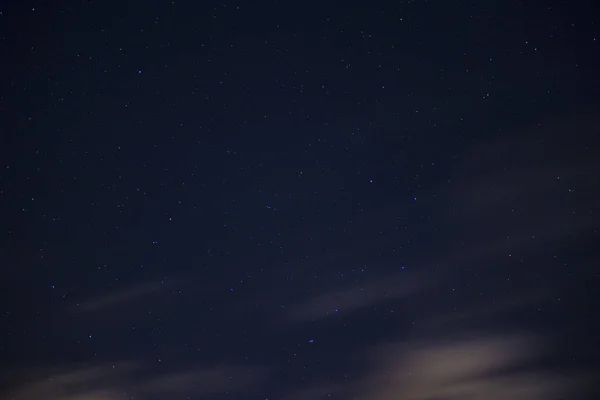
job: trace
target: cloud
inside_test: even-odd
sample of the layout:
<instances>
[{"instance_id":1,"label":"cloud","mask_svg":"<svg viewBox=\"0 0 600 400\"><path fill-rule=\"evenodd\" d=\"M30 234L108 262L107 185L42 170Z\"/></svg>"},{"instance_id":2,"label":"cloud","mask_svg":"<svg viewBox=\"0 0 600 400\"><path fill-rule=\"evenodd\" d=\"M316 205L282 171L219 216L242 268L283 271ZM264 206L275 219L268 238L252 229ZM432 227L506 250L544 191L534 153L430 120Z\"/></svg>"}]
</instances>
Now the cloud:
<instances>
[{"instance_id":1,"label":"cloud","mask_svg":"<svg viewBox=\"0 0 600 400\"><path fill-rule=\"evenodd\" d=\"M164 393L165 395L193 393L195 395L204 395L231 392L235 392L263 382L268 374L266 368L258 367L218 366L208 368L195 369L188 371L176 372L162 375L155 378L138 388L138 391L149 394L156 393Z\"/></svg>"},{"instance_id":2,"label":"cloud","mask_svg":"<svg viewBox=\"0 0 600 400\"><path fill-rule=\"evenodd\" d=\"M424 285L419 279L398 273L395 277L391 275L363 284L357 283L339 288L336 290L326 291L308 300L299 302L286 311L284 319L292 323L301 323L318 320L330 317L339 312L347 314L354 311L379 304L379 303L409 296L422 289Z\"/></svg>"},{"instance_id":3,"label":"cloud","mask_svg":"<svg viewBox=\"0 0 600 400\"><path fill-rule=\"evenodd\" d=\"M509 312L517 312L520 310L530 308L535 305L542 304L549 298L551 291L543 289L538 289L521 292L517 292L511 295L502 297L490 303L489 301L474 302L463 308L454 312L442 312L436 311L435 305L430 309L425 321L420 322L419 328L428 331L435 329L449 329L476 324L484 318L493 319L501 322L500 315Z\"/></svg>"},{"instance_id":4,"label":"cloud","mask_svg":"<svg viewBox=\"0 0 600 400\"><path fill-rule=\"evenodd\" d=\"M218 393L235 393L264 382L268 375L268 370L262 367L216 366L201 368L191 366L189 370L161 372L152 371L142 363L121 363L117 364L73 365L61 371L52 368L34 376L30 376L21 387L8 394L7 399L22 400L36 400L40 399L57 400L117 400L137 398L152 398L156 396L167 398L174 396L191 395L200 396Z\"/></svg>"},{"instance_id":5,"label":"cloud","mask_svg":"<svg viewBox=\"0 0 600 400\"><path fill-rule=\"evenodd\" d=\"M495 139L475 144L461 156L462 164L452 178L450 186L444 185L446 192L453 202L445 229L457 238L452 241L452 253L446 258L449 263L470 263L533 251L552 246L558 247L587 235L599 224L600 218L592 212L600 183L600 165L590 149L586 150L590 137L594 135L600 125L600 117L583 114L551 119L517 133L507 134Z\"/></svg>"},{"instance_id":6,"label":"cloud","mask_svg":"<svg viewBox=\"0 0 600 400\"><path fill-rule=\"evenodd\" d=\"M342 385L327 385L316 385L305 388L299 389L290 393L282 398L281 400L305 400L309 399L314 400L327 399L331 399L332 394L337 393L343 392L346 388Z\"/></svg>"},{"instance_id":7,"label":"cloud","mask_svg":"<svg viewBox=\"0 0 600 400\"><path fill-rule=\"evenodd\" d=\"M579 378L555 374L541 366L539 356L545 354L537 338L517 335L506 335L435 342L410 341L401 345L394 344L383 346L370 352L375 370L361 385L364 398L383 400L401 399L406 400L425 400L434 399L457 400L473 399L510 400L541 400L558 399L572 392Z\"/></svg>"},{"instance_id":8,"label":"cloud","mask_svg":"<svg viewBox=\"0 0 600 400\"><path fill-rule=\"evenodd\" d=\"M339 385L327 386L320 384L300 389L288 395L285 400L313 399L346 398L357 400L477 400L481 399L500 400L557 400L572 396L581 391L585 384L591 382L591 375L583 373L560 374L543 367L542 361L546 351L537 337L517 334L505 335L469 337L428 341L416 339L380 345L365 350L368 371L362 378Z\"/></svg>"},{"instance_id":9,"label":"cloud","mask_svg":"<svg viewBox=\"0 0 600 400\"><path fill-rule=\"evenodd\" d=\"M24 400L46 399L51 400L106 400L121 399L123 394L119 382L122 376L131 374L140 367L130 363L117 363L119 364L73 365L67 368L50 367L22 379L25 383L6 396L7 399Z\"/></svg>"},{"instance_id":10,"label":"cloud","mask_svg":"<svg viewBox=\"0 0 600 400\"><path fill-rule=\"evenodd\" d=\"M73 307L72 311L79 312L97 312L104 311L118 307L129 306L144 298L159 294L174 287L176 281L171 280L167 281L162 281L141 283L127 288L110 293L88 300L84 301Z\"/></svg>"}]
</instances>

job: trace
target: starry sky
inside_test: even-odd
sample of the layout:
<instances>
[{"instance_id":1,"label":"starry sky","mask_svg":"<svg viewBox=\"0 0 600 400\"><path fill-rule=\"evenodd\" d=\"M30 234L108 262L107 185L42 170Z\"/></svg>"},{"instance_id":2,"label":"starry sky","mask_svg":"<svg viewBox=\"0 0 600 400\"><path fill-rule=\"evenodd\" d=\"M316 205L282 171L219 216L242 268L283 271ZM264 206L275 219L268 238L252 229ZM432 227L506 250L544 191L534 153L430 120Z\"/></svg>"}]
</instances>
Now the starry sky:
<instances>
[{"instance_id":1,"label":"starry sky","mask_svg":"<svg viewBox=\"0 0 600 400\"><path fill-rule=\"evenodd\" d=\"M600 224L600 27L592 1L260 1L10 0L0 3L0 398L18 400L130 400L137 399L268 400L509 400L598 399L593 384L600 370L600 251L598 231Z\"/></svg>"}]
</instances>

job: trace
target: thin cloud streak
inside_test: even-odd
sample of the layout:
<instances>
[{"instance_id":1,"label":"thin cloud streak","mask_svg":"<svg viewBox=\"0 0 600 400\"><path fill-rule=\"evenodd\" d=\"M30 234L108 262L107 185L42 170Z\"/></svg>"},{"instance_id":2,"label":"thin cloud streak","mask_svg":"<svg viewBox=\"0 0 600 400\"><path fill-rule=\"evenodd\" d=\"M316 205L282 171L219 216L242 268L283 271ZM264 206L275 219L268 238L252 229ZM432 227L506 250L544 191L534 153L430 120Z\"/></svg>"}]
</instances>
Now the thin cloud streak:
<instances>
[{"instance_id":1,"label":"thin cloud streak","mask_svg":"<svg viewBox=\"0 0 600 400\"><path fill-rule=\"evenodd\" d=\"M301 323L320 320L333 316L340 312L347 314L370 306L374 306L382 302L407 297L423 289L422 282L405 275L403 276L392 276L365 284L353 284L338 289L323 293L307 301L298 303L285 313L284 319L291 323Z\"/></svg>"},{"instance_id":2,"label":"thin cloud streak","mask_svg":"<svg viewBox=\"0 0 600 400\"><path fill-rule=\"evenodd\" d=\"M144 298L159 294L174 287L176 283L175 281L168 281L164 282L158 281L156 282L149 282L136 285L82 302L77 305L72 307L72 311L85 313L94 312L99 312L125 306L129 306Z\"/></svg>"},{"instance_id":3,"label":"thin cloud streak","mask_svg":"<svg viewBox=\"0 0 600 400\"><path fill-rule=\"evenodd\" d=\"M268 370L263 367L217 366L202 368L193 367L189 370L177 371L170 370L164 373L151 373L142 362L134 363L104 364L72 366L69 370L53 373L54 369L50 369L44 373L28 380L19 388L14 391L6 398L17 400L36 400L40 399L57 400L116 400L136 398L146 398L178 396L201 396L227 392L232 393L244 391L256 385L263 384L268 376Z\"/></svg>"}]
</instances>

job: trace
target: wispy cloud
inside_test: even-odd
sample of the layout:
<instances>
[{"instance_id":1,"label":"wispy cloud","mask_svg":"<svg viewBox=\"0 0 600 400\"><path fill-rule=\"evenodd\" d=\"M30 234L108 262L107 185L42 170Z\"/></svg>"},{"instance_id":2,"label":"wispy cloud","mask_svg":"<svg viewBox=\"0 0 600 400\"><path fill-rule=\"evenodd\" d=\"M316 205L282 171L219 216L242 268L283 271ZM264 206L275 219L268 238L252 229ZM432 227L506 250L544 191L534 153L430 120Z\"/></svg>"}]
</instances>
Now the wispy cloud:
<instances>
[{"instance_id":1,"label":"wispy cloud","mask_svg":"<svg viewBox=\"0 0 600 400\"><path fill-rule=\"evenodd\" d=\"M163 372L150 371L143 363L137 363L100 364L92 365L73 365L62 371L51 368L27 380L22 387L15 389L7 398L17 400L36 400L40 399L57 400L117 400L158 396L164 398L175 396L202 396L226 392L235 393L265 382L268 375L264 367L249 367L235 366L191 367L187 370Z\"/></svg>"},{"instance_id":2,"label":"wispy cloud","mask_svg":"<svg viewBox=\"0 0 600 400\"><path fill-rule=\"evenodd\" d=\"M148 394L157 393L162 393L166 395L183 394L205 395L230 392L234 393L263 383L269 374L266 368L255 366L251 367L231 366L224 365L205 368L194 369L187 371L176 372L160 375L140 386L137 391Z\"/></svg>"},{"instance_id":3,"label":"wispy cloud","mask_svg":"<svg viewBox=\"0 0 600 400\"><path fill-rule=\"evenodd\" d=\"M588 234L599 224L600 216L593 213L595 193L600 184L600 165L592 151L586 149L587 137L593 137L600 123L600 117L582 114L551 119L517 134L513 133L485 142L477 142L461 156L462 163L451 180L451 185L444 187L452 201L445 230L453 232L455 239L452 244L453 249L446 261L452 263L469 263L508 256L542 248L557 247Z\"/></svg>"},{"instance_id":4,"label":"wispy cloud","mask_svg":"<svg viewBox=\"0 0 600 400\"><path fill-rule=\"evenodd\" d=\"M94 365L87 364L81 365L72 365L63 368L54 366L39 370L33 375L23 379L23 385L13 390L13 392L8 394L7 398L17 400L31 400L44 398L50 400L94 400L98 399L106 400L121 399L123 394L122 388L119 382L123 377L131 374L139 369L139 365L128 363L106 364L99 363Z\"/></svg>"},{"instance_id":5,"label":"wispy cloud","mask_svg":"<svg viewBox=\"0 0 600 400\"><path fill-rule=\"evenodd\" d=\"M371 352L376 370L362 383L364 398L383 400L401 399L410 400L446 399L451 400L477 399L508 400L539 400L558 399L571 392L576 379L556 375L540 367L538 357L544 353L534 338L515 335L426 343L414 341L400 345L387 345Z\"/></svg>"},{"instance_id":6,"label":"wispy cloud","mask_svg":"<svg viewBox=\"0 0 600 400\"><path fill-rule=\"evenodd\" d=\"M174 287L176 283L173 279L167 281L145 282L105 294L98 297L82 301L72 308L72 312L97 312L109 310L118 307L128 307L140 300L151 296L160 294Z\"/></svg>"},{"instance_id":7,"label":"wispy cloud","mask_svg":"<svg viewBox=\"0 0 600 400\"><path fill-rule=\"evenodd\" d=\"M423 282L407 275L396 274L377 279L371 282L363 284L356 283L333 290L324 292L308 300L299 302L285 312L284 317L288 322L299 323L319 320L335 315L340 312L347 314L386 301L398 299L412 295L423 287Z\"/></svg>"}]
</instances>

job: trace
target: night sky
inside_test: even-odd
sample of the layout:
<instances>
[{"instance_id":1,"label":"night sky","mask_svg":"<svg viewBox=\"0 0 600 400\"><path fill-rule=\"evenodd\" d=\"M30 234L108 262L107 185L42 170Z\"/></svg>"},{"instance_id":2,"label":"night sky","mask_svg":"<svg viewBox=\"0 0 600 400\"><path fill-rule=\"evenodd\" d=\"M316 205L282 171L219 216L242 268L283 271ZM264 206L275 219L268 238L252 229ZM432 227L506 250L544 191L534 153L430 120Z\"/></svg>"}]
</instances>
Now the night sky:
<instances>
[{"instance_id":1,"label":"night sky","mask_svg":"<svg viewBox=\"0 0 600 400\"><path fill-rule=\"evenodd\" d=\"M179 400L564 400L600 398L593 381L600 378L600 16L592 1L262 1L6 0L0 8L0 398L19 400Z\"/></svg>"}]
</instances>

